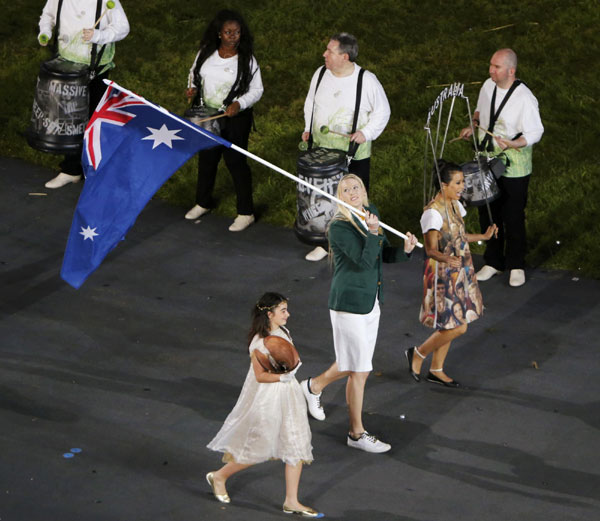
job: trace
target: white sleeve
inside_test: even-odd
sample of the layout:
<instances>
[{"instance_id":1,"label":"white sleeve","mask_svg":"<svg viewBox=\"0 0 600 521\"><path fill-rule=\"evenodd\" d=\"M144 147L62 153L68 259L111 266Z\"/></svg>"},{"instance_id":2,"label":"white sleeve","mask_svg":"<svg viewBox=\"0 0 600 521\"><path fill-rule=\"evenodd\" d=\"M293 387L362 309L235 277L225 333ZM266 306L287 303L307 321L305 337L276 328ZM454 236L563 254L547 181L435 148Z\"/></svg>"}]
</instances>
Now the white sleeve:
<instances>
[{"instance_id":1,"label":"white sleeve","mask_svg":"<svg viewBox=\"0 0 600 521\"><path fill-rule=\"evenodd\" d=\"M257 333L253 338L250 344L249 348L249 352L251 355L253 351L257 349L262 352L266 354L268 354L269 353L264 344L264 338L260 337L259 337Z\"/></svg>"},{"instance_id":2,"label":"white sleeve","mask_svg":"<svg viewBox=\"0 0 600 521\"><path fill-rule=\"evenodd\" d=\"M493 89L493 87L490 88L490 81L492 86L494 85L492 81L488 78L484 83L480 89L478 97L477 104L475 111L479 113L479 117L480 123L482 127L487 129L489 125L490 119L491 92ZM480 129L480 139L482 138Z\"/></svg>"},{"instance_id":3,"label":"white sleeve","mask_svg":"<svg viewBox=\"0 0 600 521\"><path fill-rule=\"evenodd\" d=\"M443 225L443 219L440 213L436 210L431 208L424 211L421 217L420 223L423 235L424 234L431 230L435 230L440 231Z\"/></svg>"},{"instance_id":4,"label":"white sleeve","mask_svg":"<svg viewBox=\"0 0 600 521\"><path fill-rule=\"evenodd\" d=\"M107 9L105 1L103 9L107 11L106 16L104 16L97 29L96 28L90 42L100 45L116 42L122 40L129 34L130 28L128 20L119 0L113 0L115 5L112 9Z\"/></svg>"},{"instance_id":5,"label":"white sleeve","mask_svg":"<svg viewBox=\"0 0 600 521\"><path fill-rule=\"evenodd\" d=\"M531 94L524 105L522 119L523 136L525 137L528 146L532 145L540 141L544 131L544 129L539 112L538 102L534 95Z\"/></svg>"},{"instance_id":6,"label":"white sleeve","mask_svg":"<svg viewBox=\"0 0 600 521\"><path fill-rule=\"evenodd\" d=\"M304 117L305 121L304 132L308 132L311 130L310 127L312 116L314 104L315 89L317 81L321 68L318 68L313 75L305 101L304 108Z\"/></svg>"},{"instance_id":7,"label":"white sleeve","mask_svg":"<svg viewBox=\"0 0 600 521\"><path fill-rule=\"evenodd\" d=\"M467 213L466 210L460 201L457 201L457 203L461 217L465 217Z\"/></svg>"},{"instance_id":8,"label":"white sleeve","mask_svg":"<svg viewBox=\"0 0 600 521\"><path fill-rule=\"evenodd\" d=\"M240 109L244 110L251 107L260 100L264 91L262 81L260 68L255 58L253 56L252 58L250 67L253 72L252 79L248 91L240 97L236 99L240 105Z\"/></svg>"},{"instance_id":9,"label":"white sleeve","mask_svg":"<svg viewBox=\"0 0 600 521\"><path fill-rule=\"evenodd\" d=\"M39 23L39 27L40 31L39 35L46 34L48 37L52 37L53 29L56 24L56 15L58 4L58 0L48 0L42 12Z\"/></svg>"},{"instance_id":10,"label":"white sleeve","mask_svg":"<svg viewBox=\"0 0 600 521\"><path fill-rule=\"evenodd\" d=\"M389 103L383 87L375 75L365 70L363 86L363 96L366 96L368 102L372 108L366 125L360 129L367 141L374 141L384 130L390 118L391 112Z\"/></svg>"}]
</instances>

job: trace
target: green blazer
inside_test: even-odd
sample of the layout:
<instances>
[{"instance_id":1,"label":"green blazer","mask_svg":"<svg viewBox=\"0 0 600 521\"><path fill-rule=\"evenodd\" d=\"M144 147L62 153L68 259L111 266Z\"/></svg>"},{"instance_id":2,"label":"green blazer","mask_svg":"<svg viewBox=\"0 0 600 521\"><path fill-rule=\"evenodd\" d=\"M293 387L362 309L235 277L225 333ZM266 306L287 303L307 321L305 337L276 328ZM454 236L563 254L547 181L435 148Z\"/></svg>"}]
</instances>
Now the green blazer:
<instances>
[{"instance_id":1,"label":"green blazer","mask_svg":"<svg viewBox=\"0 0 600 521\"><path fill-rule=\"evenodd\" d=\"M328 305L332 310L361 314L367 314L373 309L376 295L383 304L383 295L382 262L399 262L408 260L411 256L404 252L403 248L391 247L385 235L381 230L379 235L375 235L367 231L357 218L352 216L356 223L366 234L362 234L348 221L334 219L330 225L328 235L330 247L333 253L334 272L330 290ZM372 205L365 209L379 217L376 207Z\"/></svg>"}]
</instances>

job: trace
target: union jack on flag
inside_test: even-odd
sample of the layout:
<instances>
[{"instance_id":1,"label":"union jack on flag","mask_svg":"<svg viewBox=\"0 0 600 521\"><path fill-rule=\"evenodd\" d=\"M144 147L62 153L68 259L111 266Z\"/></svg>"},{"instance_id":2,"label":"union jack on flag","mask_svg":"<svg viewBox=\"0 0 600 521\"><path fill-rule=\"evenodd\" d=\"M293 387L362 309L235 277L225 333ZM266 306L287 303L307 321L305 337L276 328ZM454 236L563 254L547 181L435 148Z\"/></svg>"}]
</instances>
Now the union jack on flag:
<instances>
[{"instance_id":1,"label":"union jack on flag","mask_svg":"<svg viewBox=\"0 0 600 521\"><path fill-rule=\"evenodd\" d=\"M123 109L133 105L143 105L143 102L129 95L110 86L105 93L94 112L87 125L84 135L86 145L85 150L88 162L96 171L102 159L101 135L103 123L122 126L128 123L135 115Z\"/></svg>"}]
</instances>

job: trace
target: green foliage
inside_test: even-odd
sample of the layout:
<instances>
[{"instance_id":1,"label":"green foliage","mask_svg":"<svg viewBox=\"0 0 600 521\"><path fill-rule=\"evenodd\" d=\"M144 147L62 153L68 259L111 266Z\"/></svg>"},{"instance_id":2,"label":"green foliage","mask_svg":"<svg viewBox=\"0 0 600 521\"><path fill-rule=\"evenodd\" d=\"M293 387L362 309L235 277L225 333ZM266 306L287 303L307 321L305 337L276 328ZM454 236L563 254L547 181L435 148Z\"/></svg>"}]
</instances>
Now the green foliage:
<instances>
[{"instance_id":1,"label":"green foliage","mask_svg":"<svg viewBox=\"0 0 600 521\"><path fill-rule=\"evenodd\" d=\"M255 108L257 131L251 135L250 151L290 172L295 172L297 147L303 127L303 103L312 74L322 62L321 56L330 35L343 30L356 34L360 44L359 63L376 74L386 89L393 110L390 124L373 146L371 199L378 204L387 223L402 230L417 230L422 204L426 113L445 84L463 81L473 111L480 83L486 78L489 58L497 48L512 47L519 56L519 75L537 95L546 131L541 142L534 147L534 169L528 206L529 264L573 270L600 278L600 232L598 202L600 170L595 154L599 122L597 69L600 11L596 0L581 0L567 3L554 0L491 2L425 0L418 2L383 0L375 2L264 0L253 2L191 2L183 0L133 2L122 0L132 27L131 34L118 45L112 79L175 112L182 113L186 106L183 94L202 31L219 8L230 7L243 12L254 34L256 55L262 70L265 94ZM40 63L49 57L49 51L36 45L37 25L43 1L25 0L5 6L0 25L1 84L0 139L3 155L14 156L55 168L59 158L30 150L21 135L29 121L35 80ZM253 163L255 203L262 220L291 227L295 217L295 185L290 180L259 164ZM158 194L184 211L193 204L196 179L196 163L193 159L169 180ZM235 215L235 199L229 174L222 166L215 191L219 214ZM444 156L459 162L470 161L473 152L465 142L448 143ZM468 121L466 106L457 102L448 136L453 138ZM468 226L477 229L475 215L468 216Z\"/></svg>"}]
</instances>

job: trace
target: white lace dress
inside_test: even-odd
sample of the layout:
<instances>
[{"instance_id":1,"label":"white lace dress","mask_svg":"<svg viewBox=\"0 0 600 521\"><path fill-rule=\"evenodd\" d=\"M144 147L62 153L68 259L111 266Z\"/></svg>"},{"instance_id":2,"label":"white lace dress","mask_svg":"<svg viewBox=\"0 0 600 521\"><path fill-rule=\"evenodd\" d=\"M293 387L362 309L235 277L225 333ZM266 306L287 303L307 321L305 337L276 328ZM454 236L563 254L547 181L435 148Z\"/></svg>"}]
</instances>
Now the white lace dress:
<instances>
[{"instance_id":1,"label":"white lace dress","mask_svg":"<svg viewBox=\"0 0 600 521\"><path fill-rule=\"evenodd\" d=\"M208 445L209 449L225 453L222 461L231 461L244 464L254 464L273 459L280 459L287 464L294 465L300 462L309 463L313 461L310 429L307 414L307 407L300 385L295 378L289 382L260 383L256 381L254 371L251 364L238 400L214 439ZM267 353L262 337L257 336L251 341L250 354L255 348ZM270 334L290 340L284 331L279 328Z\"/></svg>"}]
</instances>

